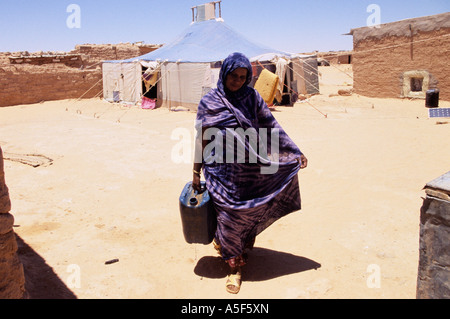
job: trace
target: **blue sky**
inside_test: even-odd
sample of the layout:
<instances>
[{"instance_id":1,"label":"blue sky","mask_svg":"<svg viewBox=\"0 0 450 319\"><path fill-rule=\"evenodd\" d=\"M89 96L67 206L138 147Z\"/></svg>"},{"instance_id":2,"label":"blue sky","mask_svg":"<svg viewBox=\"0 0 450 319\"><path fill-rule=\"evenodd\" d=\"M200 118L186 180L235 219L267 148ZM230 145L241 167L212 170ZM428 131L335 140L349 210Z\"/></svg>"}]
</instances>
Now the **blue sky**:
<instances>
[{"instance_id":1,"label":"blue sky","mask_svg":"<svg viewBox=\"0 0 450 319\"><path fill-rule=\"evenodd\" d=\"M77 44L92 43L100 44L143 41L149 44L159 44L168 43L190 25L192 18L191 7L205 3L210 0L38 0L0 0L0 52L30 51L71 51ZM352 49L352 37L343 35L353 28L365 26L370 15L375 12L367 12L368 5L377 4L381 24L404 19L436 14L450 11L450 0L306 0L222 0L222 17L228 25L256 42L286 51L297 52L344 50ZM80 9L80 28L68 28L66 21L73 12L66 12L69 4L77 4Z\"/></svg>"}]
</instances>

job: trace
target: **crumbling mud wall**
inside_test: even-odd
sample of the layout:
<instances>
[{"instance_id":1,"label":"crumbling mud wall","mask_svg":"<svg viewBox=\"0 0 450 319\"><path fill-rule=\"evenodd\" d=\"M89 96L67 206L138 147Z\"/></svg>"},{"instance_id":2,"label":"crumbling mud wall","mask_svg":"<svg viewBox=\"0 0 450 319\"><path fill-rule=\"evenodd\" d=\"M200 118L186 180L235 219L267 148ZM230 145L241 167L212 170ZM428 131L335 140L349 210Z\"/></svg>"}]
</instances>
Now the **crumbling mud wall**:
<instances>
[{"instance_id":1,"label":"crumbling mud wall","mask_svg":"<svg viewBox=\"0 0 450 319\"><path fill-rule=\"evenodd\" d=\"M37 52L33 53L27 52L0 52L0 107L36 103L55 100L87 98L102 97L102 60L118 60L136 57L152 51L160 47L160 45L153 45L122 43L120 44L106 44L102 45L90 44L78 45L70 52Z\"/></svg>"},{"instance_id":2,"label":"crumbling mud wall","mask_svg":"<svg viewBox=\"0 0 450 319\"><path fill-rule=\"evenodd\" d=\"M160 47L162 45L153 45L138 43L121 43L117 44L89 44L77 45L74 50L70 52L70 54L81 55L84 62L87 66L94 66L99 65L102 61L107 60L121 60L140 56L153 51Z\"/></svg>"},{"instance_id":3,"label":"crumbling mud wall","mask_svg":"<svg viewBox=\"0 0 450 319\"><path fill-rule=\"evenodd\" d=\"M10 213L11 205L8 189L5 182L2 148L0 146L0 299L21 299L26 298L25 281L23 266L17 253L18 246L13 228L14 218Z\"/></svg>"}]
</instances>

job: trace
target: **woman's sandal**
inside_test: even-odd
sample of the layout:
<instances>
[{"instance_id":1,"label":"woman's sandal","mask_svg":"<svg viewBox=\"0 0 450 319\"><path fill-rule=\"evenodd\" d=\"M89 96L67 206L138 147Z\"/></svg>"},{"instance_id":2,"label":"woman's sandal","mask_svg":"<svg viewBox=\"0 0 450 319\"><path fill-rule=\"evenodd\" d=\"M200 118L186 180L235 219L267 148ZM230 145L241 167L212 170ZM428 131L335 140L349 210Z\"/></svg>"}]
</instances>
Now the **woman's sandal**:
<instances>
[{"instance_id":1,"label":"woman's sandal","mask_svg":"<svg viewBox=\"0 0 450 319\"><path fill-rule=\"evenodd\" d=\"M226 282L226 291L232 294L237 294L240 290L241 282L241 270L239 269L236 273L232 274L229 275Z\"/></svg>"}]
</instances>

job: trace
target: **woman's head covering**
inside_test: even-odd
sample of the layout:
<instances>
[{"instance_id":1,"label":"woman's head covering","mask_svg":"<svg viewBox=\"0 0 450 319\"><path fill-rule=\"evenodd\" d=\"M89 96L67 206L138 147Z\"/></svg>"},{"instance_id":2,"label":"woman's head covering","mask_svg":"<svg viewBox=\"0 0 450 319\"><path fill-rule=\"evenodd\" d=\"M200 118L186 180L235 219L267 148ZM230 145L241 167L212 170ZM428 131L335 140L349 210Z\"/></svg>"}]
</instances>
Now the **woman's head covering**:
<instances>
[{"instance_id":1,"label":"woman's head covering","mask_svg":"<svg viewBox=\"0 0 450 319\"><path fill-rule=\"evenodd\" d=\"M217 87L221 92L223 94L230 96L238 97L244 95L248 90L248 86L252 79L252 66L249 60L245 55L241 53L236 52L229 55L223 62L220 72ZM248 69L246 81L242 87L239 91L233 93L226 89L225 84L227 75L239 68L244 68Z\"/></svg>"}]
</instances>

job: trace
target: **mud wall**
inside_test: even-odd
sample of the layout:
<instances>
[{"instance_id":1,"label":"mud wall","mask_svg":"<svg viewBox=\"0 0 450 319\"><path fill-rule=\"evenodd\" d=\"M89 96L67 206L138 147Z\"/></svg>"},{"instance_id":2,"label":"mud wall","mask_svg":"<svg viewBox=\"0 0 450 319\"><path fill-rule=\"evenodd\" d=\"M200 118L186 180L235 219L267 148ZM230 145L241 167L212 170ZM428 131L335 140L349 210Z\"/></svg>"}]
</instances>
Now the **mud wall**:
<instances>
[{"instance_id":1,"label":"mud wall","mask_svg":"<svg viewBox=\"0 0 450 319\"><path fill-rule=\"evenodd\" d=\"M36 103L44 101L98 97L102 97L102 74L101 63L105 60L118 60L136 57L152 51L160 47L160 45L150 45L123 43L119 44L106 44L102 45L90 44L77 45L71 52L37 52L33 53L25 52L0 52L0 107ZM64 56L65 54L70 59L76 56L80 57L73 64L68 64Z\"/></svg>"},{"instance_id":2,"label":"mud wall","mask_svg":"<svg viewBox=\"0 0 450 319\"><path fill-rule=\"evenodd\" d=\"M355 93L371 97L393 98L404 97L410 97L404 91L404 86L409 79L404 77L406 72L422 72L430 76L422 90L439 88L440 92L440 99L450 101L450 65L448 61L448 53L450 49L450 28L442 28L438 30L420 32L422 31L413 32L408 36L389 35L377 37L368 37L354 42L353 60L354 84ZM423 94L417 97L424 98Z\"/></svg>"},{"instance_id":3,"label":"mud wall","mask_svg":"<svg viewBox=\"0 0 450 319\"><path fill-rule=\"evenodd\" d=\"M13 228L14 218L10 213L11 205L8 189L5 182L2 148L0 146L0 299L21 299L26 298L25 281L23 266L17 253L18 246Z\"/></svg>"},{"instance_id":4,"label":"mud wall","mask_svg":"<svg viewBox=\"0 0 450 319\"><path fill-rule=\"evenodd\" d=\"M91 98L102 91L102 76L101 69L87 70L81 70L58 64L51 64L42 66L18 65L11 65L0 67L0 107L13 105L38 103L44 101L81 98Z\"/></svg>"}]
</instances>

